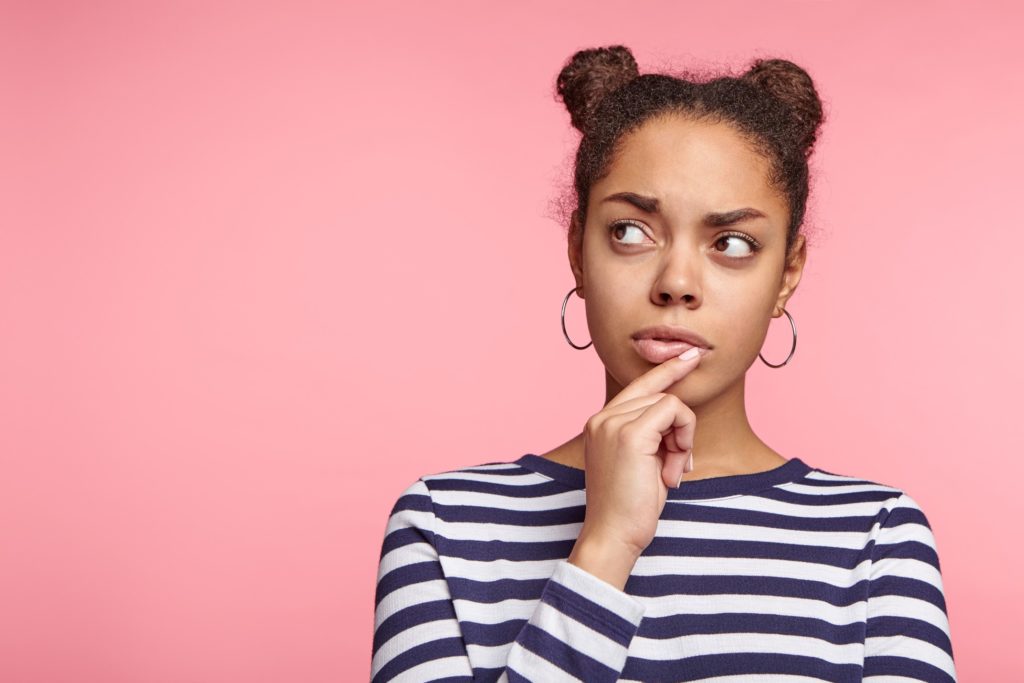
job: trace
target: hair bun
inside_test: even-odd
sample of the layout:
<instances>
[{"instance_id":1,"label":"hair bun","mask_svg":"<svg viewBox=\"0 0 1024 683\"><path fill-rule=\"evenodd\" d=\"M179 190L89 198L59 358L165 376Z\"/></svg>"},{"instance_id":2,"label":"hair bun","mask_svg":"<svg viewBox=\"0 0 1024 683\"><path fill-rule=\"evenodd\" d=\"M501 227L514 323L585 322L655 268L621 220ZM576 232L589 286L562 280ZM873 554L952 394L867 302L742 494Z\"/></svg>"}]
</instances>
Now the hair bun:
<instances>
[{"instance_id":1,"label":"hair bun","mask_svg":"<svg viewBox=\"0 0 1024 683\"><path fill-rule=\"evenodd\" d=\"M572 126L585 133L588 121L600 102L606 95L639 75L638 66L630 50L622 44L604 47L586 49L576 52L565 65L557 77L557 95L565 104L571 116Z\"/></svg>"},{"instance_id":2,"label":"hair bun","mask_svg":"<svg viewBox=\"0 0 1024 683\"><path fill-rule=\"evenodd\" d=\"M802 146L806 154L810 153L816 139L818 130L823 120L823 112L820 98L808 73L802 68L789 60L777 59L757 59L747 72L742 75L742 79L759 86L787 105L792 112L793 134L798 144Z\"/></svg>"}]
</instances>

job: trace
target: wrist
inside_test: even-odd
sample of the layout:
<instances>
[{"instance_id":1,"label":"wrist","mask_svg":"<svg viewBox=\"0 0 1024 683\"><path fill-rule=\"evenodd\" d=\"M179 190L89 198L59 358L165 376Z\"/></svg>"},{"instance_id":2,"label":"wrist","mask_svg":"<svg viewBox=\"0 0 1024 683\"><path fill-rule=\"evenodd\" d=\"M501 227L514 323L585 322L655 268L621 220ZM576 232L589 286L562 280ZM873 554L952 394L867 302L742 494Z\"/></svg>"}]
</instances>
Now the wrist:
<instances>
[{"instance_id":1,"label":"wrist","mask_svg":"<svg viewBox=\"0 0 1024 683\"><path fill-rule=\"evenodd\" d=\"M642 550L617 540L582 531L575 544L568 558L569 562L622 591Z\"/></svg>"}]
</instances>

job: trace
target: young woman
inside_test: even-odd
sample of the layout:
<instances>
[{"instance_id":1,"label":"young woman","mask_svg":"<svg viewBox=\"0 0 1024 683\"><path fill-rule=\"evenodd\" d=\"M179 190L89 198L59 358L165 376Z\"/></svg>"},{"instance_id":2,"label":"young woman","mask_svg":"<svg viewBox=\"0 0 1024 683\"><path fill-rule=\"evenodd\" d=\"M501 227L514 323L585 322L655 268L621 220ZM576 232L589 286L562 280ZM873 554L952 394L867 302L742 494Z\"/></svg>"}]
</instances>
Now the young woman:
<instances>
[{"instance_id":1,"label":"young woman","mask_svg":"<svg viewBox=\"0 0 1024 683\"><path fill-rule=\"evenodd\" d=\"M578 51L558 75L557 88L582 136L575 163L575 208L568 231L568 254L575 284L562 303L574 292L585 301L591 341L573 348L594 347L606 369L606 402L576 436L550 451L420 477L398 498L388 521L378 567L372 681L686 681L701 680L956 681L938 556L926 516L911 497L894 487L825 471L776 452L753 433L744 408L744 375L757 357L775 369L786 365L796 349L796 323L785 307L801 277L806 252L802 224L808 192L808 159L823 117L820 100L808 73L788 60L758 60L741 76L698 81L662 74L640 74L628 48L617 46ZM789 357L774 364L759 355L770 322L785 314L794 338Z\"/></svg>"}]
</instances>

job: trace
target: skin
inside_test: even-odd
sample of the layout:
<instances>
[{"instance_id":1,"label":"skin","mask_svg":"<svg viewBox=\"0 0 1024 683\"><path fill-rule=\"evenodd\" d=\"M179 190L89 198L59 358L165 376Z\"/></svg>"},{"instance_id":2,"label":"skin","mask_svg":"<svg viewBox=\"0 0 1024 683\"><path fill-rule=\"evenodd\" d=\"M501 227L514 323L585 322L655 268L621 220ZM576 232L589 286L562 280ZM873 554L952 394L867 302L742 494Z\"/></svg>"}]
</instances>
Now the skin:
<instances>
[{"instance_id":1,"label":"skin","mask_svg":"<svg viewBox=\"0 0 1024 683\"><path fill-rule=\"evenodd\" d=\"M678 378L642 379L648 395L659 392L677 396L676 412L691 415L693 470L683 474L682 481L761 472L779 467L788 461L754 434L747 418L744 395L746 371L757 359L772 318L778 318L801 278L806 255L804 238L800 234L789 254L784 251L789 214L787 199L767 182L769 163L727 124L692 121L675 114L654 118L626 136L606 176L592 186L585 226L575 214L569 233L568 256L580 297L584 299L593 346L606 369L605 412L610 412L617 396L632 382L657 368L684 360L655 365L638 355L631 342L631 334L646 326L667 322L684 326L703 336L713 348ZM624 548L620 535L605 532L605 525L585 522L571 560L621 588L638 553L637 547ZM542 456L573 467L586 469L587 429ZM750 206L766 215L727 226L707 226L702 220L705 213L729 211ZM651 214L625 201L602 201L605 197L623 190L659 199L660 212ZM742 238L725 234L737 232L752 237L763 246L755 253ZM622 226L613 231L610 224L625 219L639 227Z\"/></svg>"}]
</instances>

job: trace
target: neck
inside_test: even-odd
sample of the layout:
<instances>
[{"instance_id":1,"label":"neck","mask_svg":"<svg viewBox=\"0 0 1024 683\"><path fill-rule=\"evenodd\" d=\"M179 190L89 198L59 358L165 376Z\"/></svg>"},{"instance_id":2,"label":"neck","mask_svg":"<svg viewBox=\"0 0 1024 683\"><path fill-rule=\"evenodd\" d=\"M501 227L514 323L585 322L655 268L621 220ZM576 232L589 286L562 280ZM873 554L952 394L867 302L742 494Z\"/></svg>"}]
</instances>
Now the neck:
<instances>
[{"instance_id":1,"label":"neck","mask_svg":"<svg viewBox=\"0 0 1024 683\"><path fill-rule=\"evenodd\" d=\"M750 426L745 409L745 373L737 382L721 393L699 404L689 405L696 418L696 428L694 432L693 455L694 470L683 475L683 481L704 478L754 473L773 469L785 463L787 459L775 452L756 435ZM544 456L574 467L585 469L584 436L582 432ZM606 372L606 392L605 405L623 389Z\"/></svg>"}]
</instances>

